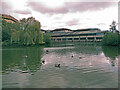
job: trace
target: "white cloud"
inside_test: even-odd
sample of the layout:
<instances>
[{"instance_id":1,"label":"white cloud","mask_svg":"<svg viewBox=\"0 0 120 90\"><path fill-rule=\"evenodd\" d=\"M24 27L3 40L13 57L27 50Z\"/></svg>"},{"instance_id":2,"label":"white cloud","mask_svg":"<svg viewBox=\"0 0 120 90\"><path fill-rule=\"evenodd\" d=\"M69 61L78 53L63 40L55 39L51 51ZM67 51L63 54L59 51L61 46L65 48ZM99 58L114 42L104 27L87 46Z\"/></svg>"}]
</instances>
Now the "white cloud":
<instances>
[{"instance_id":1,"label":"white cloud","mask_svg":"<svg viewBox=\"0 0 120 90\"><path fill-rule=\"evenodd\" d=\"M109 26L113 20L117 21L118 23L118 6L114 4L113 6L112 3L108 4L103 5L104 6L104 9L101 5L103 4L96 3L100 6L98 8L96 7L95 9L95 2L94 4L90 4L89 6L89 8L87 8L88 5L87 5L84 7L80 7L78 3L76 3L72 4L73 0L67 0L67 1L69 5L68 7L64 5L65 0L57 0L57 3L56 0L51 0L49 3L48 0L44 0L44 1L39 0L40 3L41 1L43 5L48 7L44 10L50 9L48 8L55 8L62 7L64 8L60 9L59 8L60 12L55 10L53 10L57 12L55 13L51 10L53 9L47 10L50 12L45 11L43 11L47 13L44 13L40 12L41 10L40 6L37 4L38 5L37 10L35 10L28 6L28 2L32 2L34 0L27 1L29 0L6 0L3 2L5 2L9 5L11 5L7 7L6 5L6 9L12 6L10 11L8 11L10 15L14 15L12 16L19 18L17 19L27 18L32 16L36 19L40 21L42 26L42 29L53 29L61 27L72 29L88 28L89 27L93 28L95 27L99 28L103 30L109 29ZM74 7L69 10L72 10L70 13L68 9L71 7ZM76 0L78 1L74 1L75 2L83 2L80 0ZM93 2L94 0L90 1L88 2ZM106 2L110 2L107 0L106 0ZM65 11L61 11L64 9L65 9ZM16 13L14 12L12 11L16 11ZM84 3L81 4L85 5ZM74 6L77 5L77 7ZM94 5L92 6L90 6L90 5ZM107 5L109 6L107 7L106 5ZM28 10L27 11L27 12L24 11ZM52 13L52 14L49 13L53 12ZM88 1L83 1L86 2ZM111 0L113 1L115 0ZM43 6L42 8L44 8ZM102 7L102 9L100 8ZM32 6L32 3L31 4Z\"/></svg>"}]
</instances>

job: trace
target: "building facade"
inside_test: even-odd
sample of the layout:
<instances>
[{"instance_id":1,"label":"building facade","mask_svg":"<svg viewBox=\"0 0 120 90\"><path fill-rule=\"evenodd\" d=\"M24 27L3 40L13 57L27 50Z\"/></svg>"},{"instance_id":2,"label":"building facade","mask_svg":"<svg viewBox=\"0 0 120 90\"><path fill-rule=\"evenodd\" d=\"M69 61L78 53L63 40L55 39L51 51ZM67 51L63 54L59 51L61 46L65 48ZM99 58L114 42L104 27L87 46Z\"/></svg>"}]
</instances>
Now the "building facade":
<instances>
[{"instance_id":1,"label":"building facade","mask_svg":"<svg viewBox=\"0 0 120 90\"><path fill-rule=\"evenodd\" d=\"M89 28L87 29L83 29L73 30L69 32L64 32L64 30L61 30L61 32L57 32L55 31L54 33L54 29L51 34L52 41L58 42L59 41L101 41L103 37L106 32L104 31L99 30L101 29L95 28Z\"/></svg>"},{"instance_id":2,"label":"building facade","mask_svg":"<svg viewBox=\"0 0 120 90\"><path fill-rule=\"evenodd\" d=\"M9 15L4 14L0 14L0 19L3 20L8 21L6 22L13 23L18 22L18 20L13 17Z\"/></svg>"}]
</instances>

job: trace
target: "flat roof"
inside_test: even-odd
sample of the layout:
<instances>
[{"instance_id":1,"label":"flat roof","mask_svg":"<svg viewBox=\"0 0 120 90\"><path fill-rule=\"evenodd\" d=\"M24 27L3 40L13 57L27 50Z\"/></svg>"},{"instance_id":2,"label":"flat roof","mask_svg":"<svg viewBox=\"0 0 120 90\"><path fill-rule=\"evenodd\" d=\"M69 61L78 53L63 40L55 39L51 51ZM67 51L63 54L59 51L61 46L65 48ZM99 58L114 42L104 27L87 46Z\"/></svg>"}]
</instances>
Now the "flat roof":
<instances>
[{"instance_id":1,"label":"flat roof","mask_svg":"<svg viewBox=\"0 0 120 90\"><path fill-rule=\"evenodd\" d=\"M57 28L59 29L55 29L51 31L59 31L66 30L70 30L71 32L71 29L63 28Z\"/></svg>"},{"instance_id":2,"label":"flat roof","mask_svg":"<svg viewBox=\"0 0 120 90\"><path fill-rule=\"evenodd\" d=\"M56 33L52 33L51 37L52 36L59 36L63 35L61 36L68 35L74 35L85 34L89 34L100 33L104 33L106 31L101 31L93 32L89 31L85 31L83 32L68 32Z\"/></svg>"},{"instance_id":3,"label":"flat roof","mask_svg":"<svg viewBox=\"0 0 120 90\"><path fill-rule=\"evenodd\" d=\"M85 31L96 30L101 30L98 28L87 28L85 29L80 29L74 30L74 32L79 31Z\"/></svg>"},{"instance_id":4,"label":"flat roof","mask_svg":"<svg viewBox=\"0 0 120 90\"><path fill-rule=\"evenodd\" d=\"M12 16L5 14L0 14L3 19L7 19L11 20L15 22L17 22L19 21Z\"/></svg>"}]
</instances>

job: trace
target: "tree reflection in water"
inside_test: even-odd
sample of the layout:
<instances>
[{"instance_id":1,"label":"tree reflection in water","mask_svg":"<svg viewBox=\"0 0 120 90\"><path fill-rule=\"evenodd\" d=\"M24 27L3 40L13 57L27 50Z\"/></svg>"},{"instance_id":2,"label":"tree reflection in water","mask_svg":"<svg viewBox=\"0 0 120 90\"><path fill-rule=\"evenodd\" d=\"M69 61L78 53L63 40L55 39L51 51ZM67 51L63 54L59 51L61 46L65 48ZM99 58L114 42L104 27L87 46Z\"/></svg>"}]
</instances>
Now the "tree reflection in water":
<instances>
[{"instance_id":1,"label":"tree reflection in water","mask_svg":"<svg viewBox=\"0 0 120 90\"><path fill-rule=\"evenodd\" d=\"M115 66L115 64L117 61L116 62L117 58L118 54L119 56L118 48L119 50L119 47L111 46L102 46L102 49L106 57L108 57L108 59L112 66Z\"/></svg>"},{"instance_id":2,"label":"tree reflection in water","mask_svg":"<svg viewBox=\"0 0 120 90\"><path fill-rule=\"evenodd\" d=\"M3 50L3 58L2 67L3 73L6 72L4 73L16 72L29 73L33 73L37 71L38 70L40 70L41 64L41 58L43 54L43 47L26 47L28 48L24 47L26 48L9 48L9 50L7 50L7 52Z\"/></svg>"}]
</instances>

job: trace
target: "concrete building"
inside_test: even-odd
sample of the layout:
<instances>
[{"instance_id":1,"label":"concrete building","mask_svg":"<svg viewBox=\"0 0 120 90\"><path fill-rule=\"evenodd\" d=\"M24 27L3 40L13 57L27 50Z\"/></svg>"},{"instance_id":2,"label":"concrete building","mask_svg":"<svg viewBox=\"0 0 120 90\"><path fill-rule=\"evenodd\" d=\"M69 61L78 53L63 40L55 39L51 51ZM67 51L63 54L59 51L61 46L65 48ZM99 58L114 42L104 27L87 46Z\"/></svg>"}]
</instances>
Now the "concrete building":
<instances>
[{"instance_id":1,"label":"concrete building","mask_svg":"<svg viewBox=\"0 0 120 90\"><path fill-rule=\"evenodd\" d=\"M0 19L3 20L8 21L6 22L13 23L18 22L18 20L13 17L9 15L4 14L0 14Z\"/></svg>"},{"instance_id":2,"label":"concrete building","mask_svg":"<svg viewBox=\"0 0 120 90\"><path fill-rule=\"evenodd\" d=\"M96 28L88 28L86 29L81 29L75 30L71 30L68 32L69 31L66 32L65 30L59 31L59 30L54 32L54 29L52 34L51 32L52 35L51 36L53 41L57 42L58 41L101 41L103 37L106 32L107 31L101 31L100 29Z\"/></svg>"}]
</instances>

